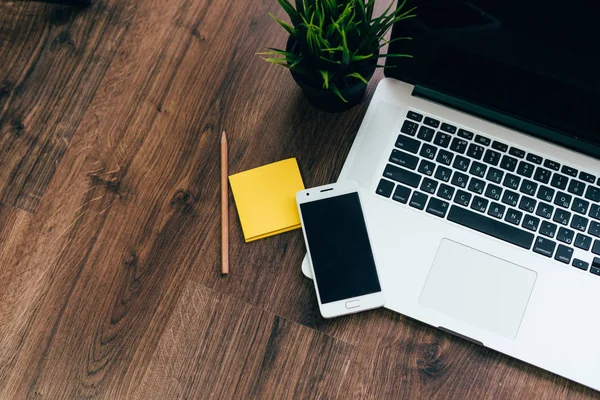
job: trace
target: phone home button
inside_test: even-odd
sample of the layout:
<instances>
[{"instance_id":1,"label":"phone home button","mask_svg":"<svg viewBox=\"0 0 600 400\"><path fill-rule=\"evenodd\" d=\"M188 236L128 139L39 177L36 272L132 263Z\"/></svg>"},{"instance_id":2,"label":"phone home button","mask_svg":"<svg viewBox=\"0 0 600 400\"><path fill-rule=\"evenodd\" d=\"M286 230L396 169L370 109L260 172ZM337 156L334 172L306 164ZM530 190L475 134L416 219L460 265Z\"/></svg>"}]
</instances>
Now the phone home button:
<instances>
[{"instance_id":1,"label":"phone home button","mask_svg":"<svg viewBox=\"0 0 600 400\"><path fill-rule=\"evenodd\" d=\"M352 301L349 301L345 303L345 307L348 309L356 308L360 306L360 300L356 300Z\"/></svg>"}]
</instances>

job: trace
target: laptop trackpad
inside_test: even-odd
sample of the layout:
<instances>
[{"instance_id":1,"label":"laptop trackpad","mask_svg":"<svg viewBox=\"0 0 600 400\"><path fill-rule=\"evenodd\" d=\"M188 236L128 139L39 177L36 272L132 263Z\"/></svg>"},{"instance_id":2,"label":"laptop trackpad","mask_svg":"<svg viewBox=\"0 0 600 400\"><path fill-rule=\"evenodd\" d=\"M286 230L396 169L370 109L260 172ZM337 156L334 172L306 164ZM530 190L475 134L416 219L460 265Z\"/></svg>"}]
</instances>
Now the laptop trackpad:
<instances>
[{"instance_id":1,"label":"laptop trackpad","mask_svg":"<svg viewBox=\"0 0 600 400\"><path fill-rule=\"evenodd\" d=\"M441 312L449 316L510 339L515 339L537 276L536 272L449 240L443 239L439 248L419 301L423 305Z\"/></svg>"}]
</instances>

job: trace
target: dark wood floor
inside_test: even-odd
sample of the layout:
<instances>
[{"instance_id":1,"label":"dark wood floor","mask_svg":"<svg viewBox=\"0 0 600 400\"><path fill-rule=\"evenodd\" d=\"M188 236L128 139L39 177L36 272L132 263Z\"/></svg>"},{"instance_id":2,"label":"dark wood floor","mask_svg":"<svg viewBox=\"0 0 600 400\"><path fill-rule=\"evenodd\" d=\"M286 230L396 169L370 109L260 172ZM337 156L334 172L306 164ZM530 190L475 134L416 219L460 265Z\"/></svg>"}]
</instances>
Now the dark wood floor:
<instances>
[{"instance_id":1,"label":"dark wood floor","mask_svg":"<svg viewBox=\"0 0 600 400\"><path fill-rule=\"evenodd\" d=\"M366 109L366 104L339 116L322 113L308 105L286 71L264 63L254 54L267 46L284 46L286 35L268 16L269 11L283 17L275 0L99 0L88 9L3 0L0 9L0 399L43 398L327 398L600 398L598 393L492 351L474 345L383 309L327 322L319 317L312 283L301 276L300 265L304 252L301 232L295 231L245 245L232 200L230 209L232 274L220 277L219 159L218 152L221 129L229 131L231 173L296 156L307 187L335 181ZM369 87L369 97L382 74L378 72Z\"/></svg>"}]
</instances>

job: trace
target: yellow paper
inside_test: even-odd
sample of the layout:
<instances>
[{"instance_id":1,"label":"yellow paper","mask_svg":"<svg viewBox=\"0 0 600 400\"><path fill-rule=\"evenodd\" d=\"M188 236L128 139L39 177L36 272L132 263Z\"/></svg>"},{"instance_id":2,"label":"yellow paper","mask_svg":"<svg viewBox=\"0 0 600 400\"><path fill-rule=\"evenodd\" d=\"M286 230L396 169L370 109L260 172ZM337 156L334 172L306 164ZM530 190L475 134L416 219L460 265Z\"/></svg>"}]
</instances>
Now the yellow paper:
<instances>
[{"instance_id":1,"label":"yellow paper","mask_svg":"<svg viewBox=\"0 0 600 400\"><path fill-rule=\"evenodd\" d=\"M246 242L252 241L301 227L295 197L297 192L304 189L304 185L300 173L296 159L291 158L229 176L229 180Z\"/></svg>"}]
</instances>

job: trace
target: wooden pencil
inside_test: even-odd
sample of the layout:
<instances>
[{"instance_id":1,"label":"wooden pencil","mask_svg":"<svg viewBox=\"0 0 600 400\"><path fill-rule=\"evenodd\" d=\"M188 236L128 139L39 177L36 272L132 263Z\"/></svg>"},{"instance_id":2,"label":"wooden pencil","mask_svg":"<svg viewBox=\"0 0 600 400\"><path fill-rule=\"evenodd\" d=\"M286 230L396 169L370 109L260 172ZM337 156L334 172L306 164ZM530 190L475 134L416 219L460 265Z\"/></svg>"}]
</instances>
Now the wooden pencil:
<instances>
[{"instance_id":1,"label":"wooden pencil","mask_svg":"<svg viewBox=\"0 0 600 400\"><path fill-rule=\"evenodd\" d=\"M228 146L226 132L223 130L221 140L221 215L222 251L222 266L221 273L225 275L229 273L228 235Z\"/></svg>"}]
</instances>

